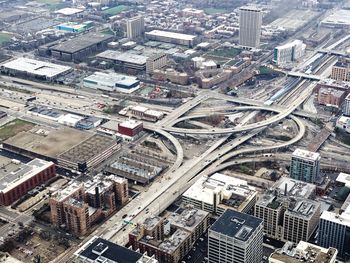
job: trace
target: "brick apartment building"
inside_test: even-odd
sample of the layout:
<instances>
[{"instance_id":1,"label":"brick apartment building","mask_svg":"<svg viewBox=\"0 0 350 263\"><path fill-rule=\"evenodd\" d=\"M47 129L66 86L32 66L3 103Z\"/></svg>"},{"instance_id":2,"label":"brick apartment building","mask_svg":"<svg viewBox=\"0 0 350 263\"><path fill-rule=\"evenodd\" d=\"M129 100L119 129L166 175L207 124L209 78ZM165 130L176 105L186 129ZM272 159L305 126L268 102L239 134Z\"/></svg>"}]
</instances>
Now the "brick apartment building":
<instances>
[{"instance_id":1,"label":"brick apartment building","mask_svg":"<svg viewBox=\"0 0 350 263\"><path fill-rule=\"evenodd\" d=\"M209 226L209 213L198 209L186 209L180 213L172 213L168 216L166 218L156 217L147 218L143 224L139 224L129 235L129 242L133 249L145 253L149 256L153 256L161 263L175 263L180 262L183 257L192 249L192 246L201 235L206 232Z\"/></svg>"},{"instance_id":2,"label":"brick apartment building","mask_svg":"<svg viewBox=\"0 0 350 263\"><path fill-rule=\"evenodd\" d=\"M99 219L107 217L118 209L118 207L125 205L128 200L128 180L112 175L107 176L100 174L90 180L82 182L73 182L64 189L56 192L50 199L49 202L51 210L51 220L53 225L57 227L61 227L65 228L77 236L85 235L93 224Z\"/></svg>"}]
</instances>

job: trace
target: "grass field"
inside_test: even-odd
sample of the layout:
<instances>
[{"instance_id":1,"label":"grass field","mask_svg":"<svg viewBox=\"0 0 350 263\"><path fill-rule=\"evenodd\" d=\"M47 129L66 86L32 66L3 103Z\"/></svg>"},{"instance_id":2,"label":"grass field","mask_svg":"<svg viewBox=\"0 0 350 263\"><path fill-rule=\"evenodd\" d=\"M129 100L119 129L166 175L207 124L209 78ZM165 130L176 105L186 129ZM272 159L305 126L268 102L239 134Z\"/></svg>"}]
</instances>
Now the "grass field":
<instances>
[{"instance_id":1,"label":"grass field","mask_svg":"<svg viewBox=\"0 0 350 263\"><path fill-rule=\"evenodd\" d=\"M209 15L220 14L226 13L227 11L228 10L217 8L207 8L203 10L205 11L205 13Z\"/></svg>"},{"instance_id":2,"label":"grass field","mask_svg":"<svg viewBox=\"0 0 350 263\"><path fill-rule=\"evenodd\" d=\"M18 119L16 119L0 127L0 140L1 142L4 141L22 131L27 131L34 127L35 125L33 123Z\"/></svg>"},{"instance_id":3,"label":"grass field","mask_svg":"<svg viewBox=\"0 0 350 263\"><path fill-rule=\"evenodd\" d=\"M260 74L263 75L274 74L278 74L280 73L268 67L262 66L260 67L259 68Z\"/></svg>"},{"instance_id":4,"label":"grass field","mask_svg":"<svg viewBox=\"0 0 350 263\"><path fill-rule=\"evenodd\" d=\"M12 35L8 33L1 33L0 31L0 45L4 43L9 41L12 37Z\"/></svg>"},{"instance_id":5,"label":"grass field","mask_svg":"<svg viewBox=\"0 0 350 263\"><path fill-rule=\"evenodd\" d=\"M228 58L233 58L239 54L240 54L241 50L236 48L225 48L223 49L218 49L211 51L213 52L208 53L213 56L216 56Z\"/></svg>"},{"instance_id":6,"label":"grass field","mask_svg":"<svg viewBox=\"0 0 350 263\"><path fill-rule=\"evenodd\" d=\"M120 5L104 10L103 13L109 15L115 15L120 13L128 9L129 7L125 5Z\"/></svg>"},{"instance_id":7,"label":"grass field","mask_svg":"<svg viewBox=\"0 0 350 263\"><path fill-rule=\"evenodd\" d=\"M110 35L114 35L114 33L111 29L107 28L106 28L102 30L101 29L100 33Z\"/></svg>"}]
</instances>

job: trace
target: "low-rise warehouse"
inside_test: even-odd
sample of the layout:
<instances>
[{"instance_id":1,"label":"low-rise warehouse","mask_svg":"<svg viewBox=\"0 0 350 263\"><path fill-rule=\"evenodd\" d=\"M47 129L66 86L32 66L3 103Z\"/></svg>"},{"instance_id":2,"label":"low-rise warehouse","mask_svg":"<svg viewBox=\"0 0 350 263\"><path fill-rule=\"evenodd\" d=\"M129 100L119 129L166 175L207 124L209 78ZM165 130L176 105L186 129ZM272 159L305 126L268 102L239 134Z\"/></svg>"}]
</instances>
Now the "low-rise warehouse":
<instances>
[{"instance_id":1,"label":"low-rise warehouse","mask_svg":"<svg viewBox=\"0 0 350 263\"><path fill-rule=\"evenodd\" d=\"M193 35L178 33L166 31L156 30L152 30L154 31L147 32L146 31L145 36L150 40L165 42L171 43L173 44L182 45L190 47L192 47L196 44L197 36Z\"/></svg>"},{"instance_id":2,"label":"low-rise warehouse","mask_svg":"<svg viewBox=\"0 0 350 263\"><path fill-rule=\"evenodd\" d=\"M107 43L113 40L113 36L105 34L98 33L92 32L94 33L89 33L82 35L76 37L55 45L47 46L49 55L51 55L56 58L67 61L83 60L87 56L94 52L101 51L107 47Z\"/></svg>"},{"instance_id":3,"label":"low-rise warehouse","mask_svg":"<svg viewBox=\"0 0 350 263\"><path fill-rule=\"evenodd\" d=\"M44 183L56 175L55 167L54 163L38 159L35 159L26 164L24 164L17 160L12 160L5 157L1 157L0 162L1 162L0 177L0 206L3 205L7 206L11 204L15 201L19 199L37 186Z\"/></svg>"},{"instance_id":4,"label":"low-rise warehouse","mask_svg":"<svg viewBox=\"0 0 350 263\"><path fill-rule=\"evenodd\" d=\"M44 127L38 127L38 126L28 131L21 132L3 142L3 148L9 151L31 158L39 158L52 161L61 167L69 169L74 169L83 172L97 165L109 157L118 150L120 146L116 141L111 138L100 135L92 135L89 133L66 127L57 130Z\"/></svg>"},{"instance_id":5,"label":"low-rise warehouse","mask_svg":"<svg viewBox=\"0 0 350 263\"><path fill-rule=\"evenodd\" d=\"M120 149L120 144L116 141L111 138L96 134L83 141L82 143L78 144L67 151L63 153L58 156L58 163L60 166L69 168L84 172L91 168L96 166L108 158L118 150Z\"/></svg>"},{"instance_id":6,"label":"low-rise warehouse","mask_svg":"<svg viewBox=\"0 0 350 263\"><path fill-rule=\"evenodd\" d=\"M148 58L148 57L131 53L129 52L121 52L113 50L107 50L97 55L97 58L104 60L109 61L113 63L117 66L123 67L127 69L138 70L142 71L146 69L146 62Z\"/></svg>"},{"instance_id":7,"label":"low-rise warehouse","mask_svg":"<svg viewBox=\"0 0 350 263\"><path fill-rule=\"evenodd\" d=\"M26 76L48 80L53 80L72 71L72 67L65 66L37 60L26 58L18 58L8 62L1 65L1 71L6 74L20 75L26 77Z\"/></svg>"},{"instance_id":8,"label":"low-rise warehouse","mask_svg":"<svg viewBox=\"0 0 350 263\"><path fill-rule=\"evenodd\" d=\"M112 91L117 91L126 93L130 93L134 91L139 88L140 81L136 77L119 74L113 73L109 73L95 72L95 73L83 79L83 83L84 87L109 91L114 92Z\"/></svg>"}]
</instances>

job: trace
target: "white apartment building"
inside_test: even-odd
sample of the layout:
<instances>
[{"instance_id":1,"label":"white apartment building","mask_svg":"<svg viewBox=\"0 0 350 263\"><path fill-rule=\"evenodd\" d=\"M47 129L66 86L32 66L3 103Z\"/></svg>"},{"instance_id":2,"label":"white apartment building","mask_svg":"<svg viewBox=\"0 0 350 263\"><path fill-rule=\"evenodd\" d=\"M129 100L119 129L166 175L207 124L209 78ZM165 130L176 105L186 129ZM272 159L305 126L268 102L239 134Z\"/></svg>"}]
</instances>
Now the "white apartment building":
<instances>
[{"instance_id":1,"label":"white apartment building","mask_svg":"<svg viewBox=\"0 0 350 263\"><path fill-rule=\"evenodd\" d=\"M262 11L254 6L249 6L240 8L239 29L239 45L249 48L258 48L260 44L261 31L262 19Z\"/></svg>"}]
</instances>

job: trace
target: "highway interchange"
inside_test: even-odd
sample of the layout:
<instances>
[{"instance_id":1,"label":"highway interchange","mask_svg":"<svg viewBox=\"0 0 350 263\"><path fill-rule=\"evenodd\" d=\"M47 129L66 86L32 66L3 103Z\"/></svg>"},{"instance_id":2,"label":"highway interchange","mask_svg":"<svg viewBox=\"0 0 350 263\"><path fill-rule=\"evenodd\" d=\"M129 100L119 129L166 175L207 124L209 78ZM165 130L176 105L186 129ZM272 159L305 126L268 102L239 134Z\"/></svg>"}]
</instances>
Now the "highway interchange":
<instances>
[{"instance_id":1,"label":"highway interchange","mask_svg":"<svg viewBox=\"0 0 350 263\"><path fill-rule=\"evenodd\" d=\"M199 91L196 96L177 108L173 109L165 109L169 114L163 119L157 123L144 122L144 128L152 133L156 133L170 142L176 151L176 160L163 176L161 180L154 181L147 190L142 192L100 226L82 241L81 245L95 235L102 237L122 245L127 244L128 234L135 224L143 222L146 217L159 214L171 204L202 175L208 175L222 170L238 163L239 159L232 160L233 157L244 155L269 152L278 149L285 148L296 143L302 139L306 129L303 121L300 117L314 117L314 115L298 109L310 95L315 85L313 81L317 79L313 74L307 74L302 72L296 76L310 80L306 85L300 85L291 94L287 94L283 101L271 105L267 105L260 101L244 98L233 97L208 90ZM107 103L113 103L112 98L100 97L95 94L82 90L73 90L67 87L50 85L9 77L1 77L0 82L5 86L38 92L38 99L40 104L87 115L97 116L118 121L124 121L125 117L106 114L96 109L91 110L91 106L97 101L103 101ZM242 147L252 138L258 136L267 126L272 126L288 117L298 125L298 133L291 140L271 145ZM194 120L208 116L218 111L227 113L232 111L249 113L243 122L231 128L211 128L192 129L175 127L178 123L188 120ZM212 136L216 135L220 136L205 152L187 161L184 157L184 151L182 145L176 137L177 134L186 135ZM14 107L7 110L11 115L32 121L44 125L58 125L33 116L28 116L24 103L17 99L7 98L22 107ZM200 105L211 99L232 103L232 107L226 105L215 108L200 110ZM249 123L249 118L260 111L269 112L269 118L253 123ZM77 247L72 247L68 252L55 260L55 262L68 262ZM259 160L263 161L265 157L252 157L240 162L246 162ZM132 224L123 224L124 215ZM325 62L328 68L332 65L327 59ZM282 155L280 159L284 160L287 156ZM57 102L52 104L56 96ZM313 57L308 60L312 61Z\"/></svg>"}]
</instances>

